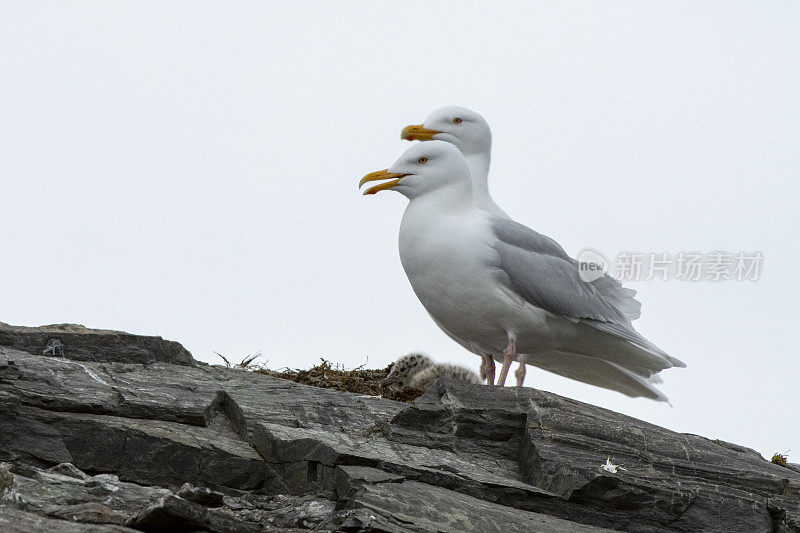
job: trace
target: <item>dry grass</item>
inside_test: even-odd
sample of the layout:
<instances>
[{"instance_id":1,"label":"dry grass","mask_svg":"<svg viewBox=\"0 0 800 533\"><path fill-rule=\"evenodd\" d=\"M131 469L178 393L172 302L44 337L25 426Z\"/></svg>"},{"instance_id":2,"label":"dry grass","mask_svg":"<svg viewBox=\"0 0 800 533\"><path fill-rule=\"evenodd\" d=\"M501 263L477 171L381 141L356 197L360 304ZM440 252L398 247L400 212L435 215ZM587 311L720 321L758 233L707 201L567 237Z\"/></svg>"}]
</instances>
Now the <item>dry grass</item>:
<instances>
[{"instance_id":1,"label":"dry grass","mask_svg":"<svg viewBox=\"0 0 800 533\"><path fill-rule=\"evenodd\" d=\"M363 365L354 369L348 370L338 365L334 365L322 358L320 363L307 370L291 369L286 369L279 371L269 369L262 366L255 367L251 366L247 369L253 372L317 387L334 389L347 392L382 397L398 401L411 402L423 394L424 390L412 388L407 388L396 392L384 388L379 384L388 374L390 367L382 369L364 369Z\"/></svg>"},{"instance_id":2,"label":"dry grass","mask_svg":"<svg viewBox=\"0 0 800 533\"><path fill-rule=\"evenodd\" d=\"M771 462L778 465L786 467L787 465L787 456L779 453L775 453L771 458Z\"/></svg>"}]
</instances>

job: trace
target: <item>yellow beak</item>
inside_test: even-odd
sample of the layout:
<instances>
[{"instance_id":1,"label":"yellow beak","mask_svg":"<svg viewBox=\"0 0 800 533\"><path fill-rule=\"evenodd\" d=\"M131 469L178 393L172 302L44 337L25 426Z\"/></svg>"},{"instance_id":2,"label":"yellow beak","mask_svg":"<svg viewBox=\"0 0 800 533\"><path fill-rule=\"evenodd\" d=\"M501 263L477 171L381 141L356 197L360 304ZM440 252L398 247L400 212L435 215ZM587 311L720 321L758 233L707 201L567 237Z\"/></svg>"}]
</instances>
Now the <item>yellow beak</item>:
<instances>
[{"instance_id":1,"label":"yellow beak","mask_svg":"<svg viewBox=\"0 0 800 533\"><path fill-rule=\"evenodd\" d=\"M401 139L406 140L416 140L425 141L432 140L434 135L441 133L440 131L430 129L426 129L423 125L410 125L403 128L401 135Z\"/></svg>"},{"instance_id":2,"label":"yellow beak","mask_svg":"<svg viewBox=\"0 0 800 533\"><path fill-rule=\"evenodd\" d=\"M374 194L382 190L389 189L395 186L406 174L389 173L387 168L379 171L373 172L364 176L359 183L359 188L365 183L378 180L389 179L389 181L373 186L366 190L363 194L366 195Z\"/></svg>"}]
</instances>

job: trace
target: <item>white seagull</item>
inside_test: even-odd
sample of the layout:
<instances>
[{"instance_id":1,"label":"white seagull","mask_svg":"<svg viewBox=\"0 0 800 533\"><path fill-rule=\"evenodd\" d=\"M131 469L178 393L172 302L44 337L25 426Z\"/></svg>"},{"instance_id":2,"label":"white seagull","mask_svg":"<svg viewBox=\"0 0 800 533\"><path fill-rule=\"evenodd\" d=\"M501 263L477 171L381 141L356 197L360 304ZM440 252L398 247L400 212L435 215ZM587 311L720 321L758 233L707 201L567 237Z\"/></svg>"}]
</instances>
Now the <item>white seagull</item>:
<instances>
[{"instance_id":1,"label":"white seagull","mask_svg":"<svg viewBox=\"0 0 800 533\"><path fill-rule=\"evenodd\" d=\"M511 218L493 200L488 189L488 175L491 158L491 131L488 124L482 116L466 108L455 106L447 106L439 109L430 114L422 125L409 125L402 129L401 138L409 141L417 140L421 141L440 140L452 143L460 150L468 163L473 193L473 200L480 209L505 218Z\"/></svg>"},{"instance_id":2,"label":"white seagull","mask_svg":"<svg viewBox=\"0 0 800 533\"><path fill-rule=\"evenodd\" d=\"M490 361L494 374L493 354L503 353L503 364L497 383L503 386L511 363L518 354L527 354L529 363L577 380L627 394L666 401L666 397L654 387L659 370L684 365L635 332L628 317L595 284L581 281L577 263L553 240L507 218L479 209L473 198L473 188L468 161L453 144L436 140L412 146L388 169L366 175L358 185L377 180L388 180L365 190L364 195L392 188L409 198L398 235L401 263L417 296L432 318L453 338Z\"/></svg>"},{"instance_id":3,"label":"white seagull","mask_svg":"<svg viewBox=\"0 0 800 533\"><path fill-rule=\"evenodd\" d=\"M488 190L488 175L491 159L491 131L487 122L480 114L460 106L448 106L436 110L427 117L423 124L406 126L401 133L401 139L422 141L439 140L452 143L461 151L468 163L475 205L483 210L503 218L510 219L507 213L494 202ZM595 288L613 305L632 321L639 318L641 305L634 297L636 293L634 289L623 288L620 283L609 275L605 274L594 283ZM525 363L532 364L571 378L581 379L564 373L570 370L560 368L559 357L551 361L543 357L530 360L520 353L518 359L520 363L515 375L518 387L523 385L526 371ZM489 384L494 379L493 364L485 359L480 369ZM466 347L464 343L442 328L447 334ZM493 355L498 361L502 361L502 356L497 353ZM608 372L615 373L612 368Z\"/></svg>"}]
</instances>

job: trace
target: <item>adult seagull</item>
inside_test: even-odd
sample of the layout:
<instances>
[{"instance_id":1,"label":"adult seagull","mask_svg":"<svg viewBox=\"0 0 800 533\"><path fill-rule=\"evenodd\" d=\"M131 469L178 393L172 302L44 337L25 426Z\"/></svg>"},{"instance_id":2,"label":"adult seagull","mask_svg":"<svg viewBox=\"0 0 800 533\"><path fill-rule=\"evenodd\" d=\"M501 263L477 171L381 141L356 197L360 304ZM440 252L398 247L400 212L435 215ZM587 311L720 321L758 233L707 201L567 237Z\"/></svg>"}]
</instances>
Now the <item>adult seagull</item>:
<instances>
[{"instance_id":1,"label":"adult seagull","mask_svg":"<svg viewBox=\"0 0 800 533\"><path fill-rule=\"evenodd\" d=\"M436 110L427 117L423 124L406 126L401 133L401 138L405 140L417 140L421 141L440 140L452 143L460 150L468 163L473 193L473 199L478 208L505 218L510 218L493 200L488 189L488 175L491 158L491 131L488 124L482 116L466 108L455 106L448 106Z\"/></svg>"},{"instance_id":2,"label":"adult seagull","mask_svg":"<svg viewBox=\"0 0 800 533\"><path fill-rule=\"evenodd\" d=\"M488 189L488 175L491 159L491 130L485 119L479 114L471 110L457 106L448 106L436 110L427 117L423 124L406 126L401 133L401 139L422 141L439 140L449 142L455 145L464 156L468 164L473 194L473 200L476 206L485 211L506 219L511 219L493 200ZM634 298L636 290L623 288L619 282L605 273L600 279L593 282L597 290L629 319L634 320L640 316L641 304ZM515 374L518 387L523 384L526 371L526 362L564 376L568 369L560 368L558 356L553 361L543 356L536 358L528 358L520 353L519 360L519 367ZM481 374L491 383L494 377L494 362L485 357L481 369ZM449 336L466 348L470 349L468 345L443 328ZM501 361L500 354L495 353L494 357ZM606 372L615 373L615 369L605 369Z\"/></svg>"},{"instance_id":3,"label":"adult seagull","mask_svg":"<svg viewBox=\"0 0 800 533\"><path fill-rule=\"evenodd\" d=\"M503 385L512 362L518 353L547 361L563 375L631 396L642 396L666 402L666 397L654 387L658 371L675 366L685 366L637 333L628 318L593 285L580 280L577 263L554 241L518 223L480 209L475 203L468 162L455 145L442 141L431 141L410 147L389 169L367 174L358 185L379 180L385 181L366 190L364 195L390 189L398 191L409 199L400 227L399 246L402 265L417 296L430 315L450 334L483 355L503 353L503 364L496 384Z\"/></svg>"}]
</instances>

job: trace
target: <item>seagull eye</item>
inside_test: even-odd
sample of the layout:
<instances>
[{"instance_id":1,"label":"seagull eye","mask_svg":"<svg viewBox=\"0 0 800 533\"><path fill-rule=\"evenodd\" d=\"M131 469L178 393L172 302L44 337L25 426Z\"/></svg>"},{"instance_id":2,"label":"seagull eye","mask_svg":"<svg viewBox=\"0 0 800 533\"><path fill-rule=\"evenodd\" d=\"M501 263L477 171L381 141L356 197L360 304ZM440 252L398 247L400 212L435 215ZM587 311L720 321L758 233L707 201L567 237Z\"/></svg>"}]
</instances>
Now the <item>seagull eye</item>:
<instances>
[{"instance_id":1,"label":"seagull eye","mask_svg":"<svg viewBox=\"0 0 800 533\"><path fill-rule=\"evenodd\" d=\"M418 159L418 163L423 165L427 163L428 162L428 158L423 156Z\"/></svg>"},{"instance_id":2,"label":"seagull eye","mask_svg":"<svg viewBox=\"0 0 800 533\"><path fill-rule=\"evenodd\" d=\"M460 118L454 118L452 122L457 125L458 125L462 123L462 119Z\"/></svg>"}]
</instances>

